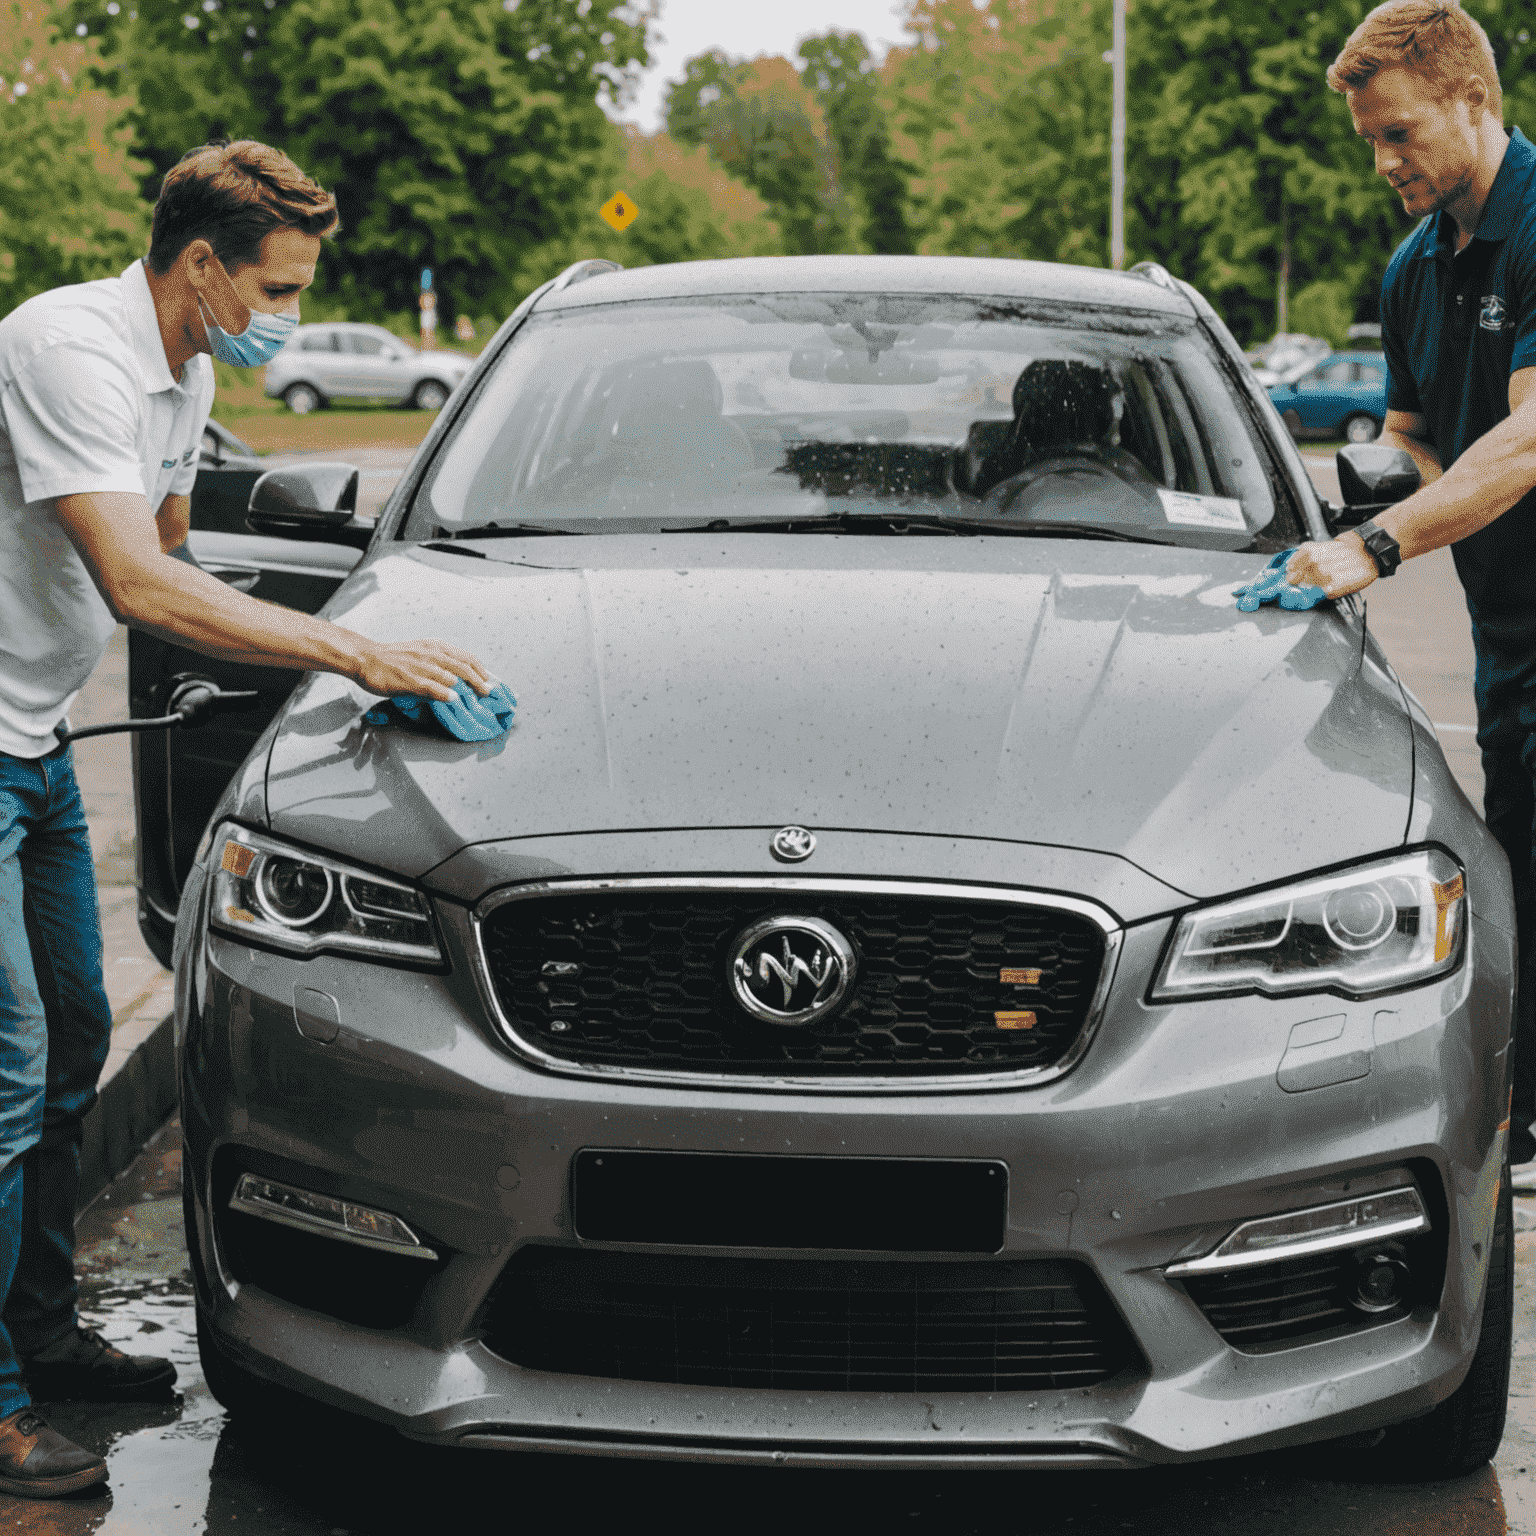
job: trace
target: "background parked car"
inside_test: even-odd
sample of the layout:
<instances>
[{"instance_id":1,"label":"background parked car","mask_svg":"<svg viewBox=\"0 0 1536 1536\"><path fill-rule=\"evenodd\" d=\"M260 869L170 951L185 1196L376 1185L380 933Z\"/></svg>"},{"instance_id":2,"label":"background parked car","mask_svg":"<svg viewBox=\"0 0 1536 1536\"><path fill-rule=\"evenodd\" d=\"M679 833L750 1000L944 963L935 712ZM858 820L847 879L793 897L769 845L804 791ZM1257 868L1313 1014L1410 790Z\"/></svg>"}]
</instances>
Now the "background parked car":
<instances>
[{"instance_id":1,"label":"background parked car","mask_svg":"<svg viewBox=\"0 0 1536 1536\"><path fill-rule=\"evenodd\" d=\"M368 324L342 322L300 326L265 374L266 395L284 400L292 411L302 415L336 398L379 399L420 409L438 410L473 365L473 358L449 351L416 351L384 328Z\"/></svg>"},{"instance_id":2,"label":"background parked car","mask_svg":"<svg viewBox=\"0 0 1536 1536\"><path fill-rule=\"evenodd\" d=\"M1294 438L1344 439L1356 443L1374 441L1381 429L1387 403L1387 367L1380 352L1359 351L1334 353L1292 382L1278 384L1268 389L1271 398Z\"/></svg>"},{"instance_id":3,"label":"background parked car","mask_svg":"<svg viewBox=\"0 0 1536 1536\"><path fill-rule=\"evenodd\" d=\"M1245 356L1262 386L1268 388L1296 377L1329 355L1331 349L1327 340L1300 333L1279 333L1266 343L1250 349Z\"/></svg>"}]
</instances>

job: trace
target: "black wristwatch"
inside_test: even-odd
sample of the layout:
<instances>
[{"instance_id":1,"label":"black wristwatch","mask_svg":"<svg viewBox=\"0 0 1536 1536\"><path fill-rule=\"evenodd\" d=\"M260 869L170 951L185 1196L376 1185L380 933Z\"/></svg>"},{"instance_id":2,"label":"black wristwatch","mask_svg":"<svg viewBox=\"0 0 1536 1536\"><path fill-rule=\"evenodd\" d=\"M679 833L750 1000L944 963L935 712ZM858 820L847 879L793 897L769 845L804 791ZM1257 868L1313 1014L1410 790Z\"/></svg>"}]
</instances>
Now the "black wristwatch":
<instances>
[{"instance_id":1,"label":"black wristwatch","mask_svg":"<svg viewBox=\"0 0 1536 1536\"><path fill-rule=\"evenodd\" d=\"M1379 577L1390 577L1398 568L1402 560L1400 546L1390 533L1377 525L1373 519L1361 523L1354 531L1359 535L1374 563Z\"/></svg>"}]
</instances>

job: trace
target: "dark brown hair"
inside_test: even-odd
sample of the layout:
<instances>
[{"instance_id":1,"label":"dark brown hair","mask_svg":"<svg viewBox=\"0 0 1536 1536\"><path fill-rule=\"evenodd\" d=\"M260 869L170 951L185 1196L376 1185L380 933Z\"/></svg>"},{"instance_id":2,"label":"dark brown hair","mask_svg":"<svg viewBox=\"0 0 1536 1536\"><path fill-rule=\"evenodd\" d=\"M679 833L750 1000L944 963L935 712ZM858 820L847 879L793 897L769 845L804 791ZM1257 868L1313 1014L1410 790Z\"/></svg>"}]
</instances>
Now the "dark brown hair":
<instances>
[{"instance_id":1,"label":"dark brown hair","mask_svg":"<svg viewBox=\"0 0 1536 1536\"><path fill-rule=\"evenodd\" d=\"M281 151L252 140L208 144L188 152L165 176L154 211L148 265L158 275L163 275L186 246L198 238L206 239L229 271L258 260L263 239L275 230L290 228L321 237L333 234L339 226L335 200Z\"/></svg>"},{"instance_id":2,"label":"dark brown hair","mask_svg":"<svg viewBox=\"0 0 1536 1536\"><path fill-rule=\"evenodd\" d=\"M1372 10L1357 27L1327 73L1328 85L1340 93L1365 86L1382 68L1407 67L1427 79L1444 97L1455 93L1473 74L1481 77L1488 88L1488 108L1495 118L1502 122L1502 94L1494 55L1485 30L1453 0L1390 0Z\"/></svg>"}]
</instances>

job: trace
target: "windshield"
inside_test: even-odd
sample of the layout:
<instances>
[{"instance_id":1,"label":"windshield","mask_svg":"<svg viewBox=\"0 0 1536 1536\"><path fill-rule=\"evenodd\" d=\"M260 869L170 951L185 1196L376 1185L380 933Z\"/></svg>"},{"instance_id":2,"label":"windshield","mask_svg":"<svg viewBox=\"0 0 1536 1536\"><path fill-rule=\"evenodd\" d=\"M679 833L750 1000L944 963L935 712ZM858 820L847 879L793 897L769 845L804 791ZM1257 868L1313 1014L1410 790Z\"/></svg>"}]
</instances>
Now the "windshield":
<instances>
[{"instance_id":1,"label":"windshield","mask_svg":"<svg viewBox=\"0 0 1536 1536\"><path fill-rule=\"evenodd\" d=\"M592 532L814 523L921 518L929 532L993 522L1023 532L1027 524L1230 550L1277 549L1305 537L1288 505L1278 508L1265 453L1210 344L1194 324L1163 316L1047 309L998 299L850 294L774 294L634 302L535 315L516 336L457 425L413 510L404 535L420 539L512 527Z\"/></svg>"}]
</instances>

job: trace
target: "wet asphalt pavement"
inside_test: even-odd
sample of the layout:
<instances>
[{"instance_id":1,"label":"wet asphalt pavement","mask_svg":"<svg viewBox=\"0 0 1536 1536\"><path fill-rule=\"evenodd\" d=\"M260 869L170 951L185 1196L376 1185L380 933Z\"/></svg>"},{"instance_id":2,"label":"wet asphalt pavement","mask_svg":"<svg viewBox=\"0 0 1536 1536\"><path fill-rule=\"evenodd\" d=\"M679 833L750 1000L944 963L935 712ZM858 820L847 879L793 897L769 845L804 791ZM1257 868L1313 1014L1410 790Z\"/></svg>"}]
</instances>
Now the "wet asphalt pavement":
<instances>
[{"instance_id":1,"label":"wet asphalt pavement","mask_svg":"<svg viewBox=\"0 0 1536 1536\"><path fill-rule=\"evenodd\" d=\"M43 1503L0 1497L0 1530L66 1536L185 1536L202 1531L240 1536L388 1536L428 1532L664 1529L693 1532L726 1528L735 1536L904 1529L1066 1536L1086 1532L1242 1536L1488 1536L1507 1531L1536 1536L1536 1342L1531 1317L1536 1291L1536 1193L1518 1200L1517 1341L1510 1428L1496 1465L1458 1481L1409 1487L1371 1481L1359 1456L1316 1449L1148 1472L1038 1475L807 1472L672 1465L424 1448L331 1413L235 1427L209 1395L198 1369L191 1294L182 1239L179 1133L173 1123L80 1220L79 1251L85 1317L121 1348L171 1355L182 1374L175 1401L158 1405L58 1406L47 1411L59 1430L108 1455L110 1484L68 1499Z\"/></svg>"}]
</instances>

